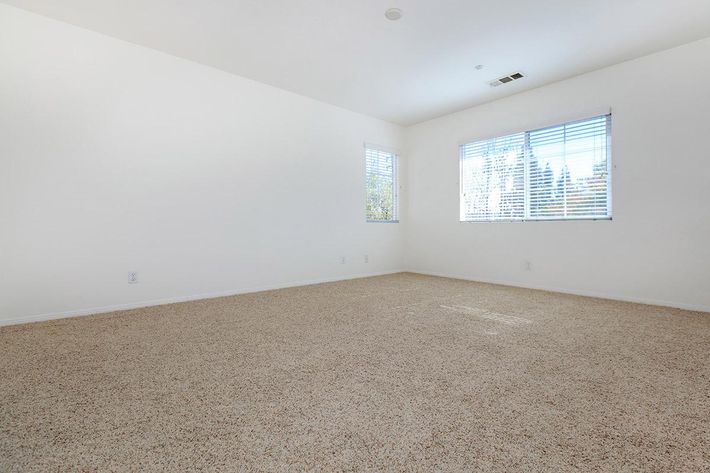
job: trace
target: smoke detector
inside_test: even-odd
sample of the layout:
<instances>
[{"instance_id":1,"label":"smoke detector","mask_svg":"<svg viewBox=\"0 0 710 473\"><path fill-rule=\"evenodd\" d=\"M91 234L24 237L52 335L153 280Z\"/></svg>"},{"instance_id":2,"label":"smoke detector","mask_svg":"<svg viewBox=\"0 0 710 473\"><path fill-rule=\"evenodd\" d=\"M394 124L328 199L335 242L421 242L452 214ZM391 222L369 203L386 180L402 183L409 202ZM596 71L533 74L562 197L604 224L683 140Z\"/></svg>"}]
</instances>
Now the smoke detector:
<instances>
[{"instance_id":1,"label":"smoke detector","mask_svg":"<svg viewBox=\"0 0 710 473\"><path fill-rule=\"evenodd\" d=\"M520 71L515 73L501 77L488 83L491 87L495 87L523 78L524 76Z\"/></svg>"},{"instance_id":2,"label":"smoke detector","mask_svg":"<svg viewBox=\"0 0 710 473\"><path fill-rule=\"evenodd\" d=\"M388 20L393 21L399 20L403 15L403 13L401 9L397 8L390 8L385 11L385 16Z\"/></svg>"}]
</instances>

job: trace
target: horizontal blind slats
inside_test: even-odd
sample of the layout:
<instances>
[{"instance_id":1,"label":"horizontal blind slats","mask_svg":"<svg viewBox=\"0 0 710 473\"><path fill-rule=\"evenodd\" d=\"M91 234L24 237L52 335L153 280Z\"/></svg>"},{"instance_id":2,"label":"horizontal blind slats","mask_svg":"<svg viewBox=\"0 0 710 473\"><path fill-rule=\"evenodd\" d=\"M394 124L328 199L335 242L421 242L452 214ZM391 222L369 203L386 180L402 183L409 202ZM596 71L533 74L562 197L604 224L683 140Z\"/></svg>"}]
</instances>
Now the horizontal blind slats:
<instances>
[{"instance_id":1,"label":"horizontal blind slats","mask_svg":"<svg viewBox=\"0 0 710 473\"><path fill-rule=\"evenodd\" d=\"M608 157L610 115L588 119L462 145L460 149L461 197L461 220L469 221L543 219L560 218L607 218L610 214Z\"/></svg>"},{"instance_id":2,"label":"horizontal blind slats","mask_svg":"<svg viewBox=\"0 0 710 473\"><path fill-rule=\"evenodd\" d=\"M371 221L397 221L397 216L396 154L390 152L373 148L366 148L365 156L366 192L366 220Z\"/></svg>"}]
</instances>

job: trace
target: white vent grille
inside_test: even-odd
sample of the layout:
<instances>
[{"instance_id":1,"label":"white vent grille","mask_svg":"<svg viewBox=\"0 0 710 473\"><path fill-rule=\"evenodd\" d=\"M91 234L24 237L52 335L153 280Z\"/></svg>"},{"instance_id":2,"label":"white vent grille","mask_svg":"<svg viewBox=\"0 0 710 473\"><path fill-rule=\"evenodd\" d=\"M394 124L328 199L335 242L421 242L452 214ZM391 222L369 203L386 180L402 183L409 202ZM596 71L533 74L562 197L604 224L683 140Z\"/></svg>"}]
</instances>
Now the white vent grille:
<instances>
[{"instance_id":1,"label":"white vent grille","mask_svg":"<svg viewBox=\"0 0 710 473\"><path fill-rule=\"evenodd\" d=\"M509 75L501 77L490 82L489 81L490 86L495 87L515 81L523 78L524 74L520 72L516 72Z\"/></svg>"}]
</instances>

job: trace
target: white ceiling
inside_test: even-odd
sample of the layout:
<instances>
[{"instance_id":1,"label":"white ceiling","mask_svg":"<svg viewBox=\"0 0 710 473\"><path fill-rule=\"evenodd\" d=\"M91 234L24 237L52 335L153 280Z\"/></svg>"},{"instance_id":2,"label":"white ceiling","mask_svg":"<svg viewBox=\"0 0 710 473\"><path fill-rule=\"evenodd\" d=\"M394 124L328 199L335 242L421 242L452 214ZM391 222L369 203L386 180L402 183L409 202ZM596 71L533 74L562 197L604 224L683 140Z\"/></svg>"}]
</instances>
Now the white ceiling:
<instances>
[{"instance_id":1,"label":"white ceiling","mask_svg":"<svg viewBox=\"0 0 710 473\"><path fill-rule=\"evenodd\" d=\"M211 66L368 115L406 125L411 124L642 55L710 36L710 0L114 0L0 0L8 4ZM489 86L487 81L520 70L528 77L494 89ZM395 23L384 19L384 12L389 6L402 8L405 17ZM481 71L474 69L478 63L486 66Z\"/></svg>"}]
</instances>

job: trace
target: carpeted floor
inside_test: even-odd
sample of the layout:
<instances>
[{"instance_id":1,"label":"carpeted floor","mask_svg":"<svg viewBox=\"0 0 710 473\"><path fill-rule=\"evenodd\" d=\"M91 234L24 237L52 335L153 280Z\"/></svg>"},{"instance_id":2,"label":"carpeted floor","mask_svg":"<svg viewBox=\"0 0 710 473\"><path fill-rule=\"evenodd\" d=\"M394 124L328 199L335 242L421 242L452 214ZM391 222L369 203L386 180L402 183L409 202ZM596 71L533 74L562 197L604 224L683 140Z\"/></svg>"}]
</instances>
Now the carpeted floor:
<instances>
[{"instance_id":1,"label":"carpeted floor","mask_svg":"<svg viewBox=\"0 0 710 473\"><path fill-rule=\"evenodd\" d=\"M399 274L11 327L0 328L0 471L315 471L674 472L710 472L710 314L408 274Z\"/></svg>"}]
</instances>

